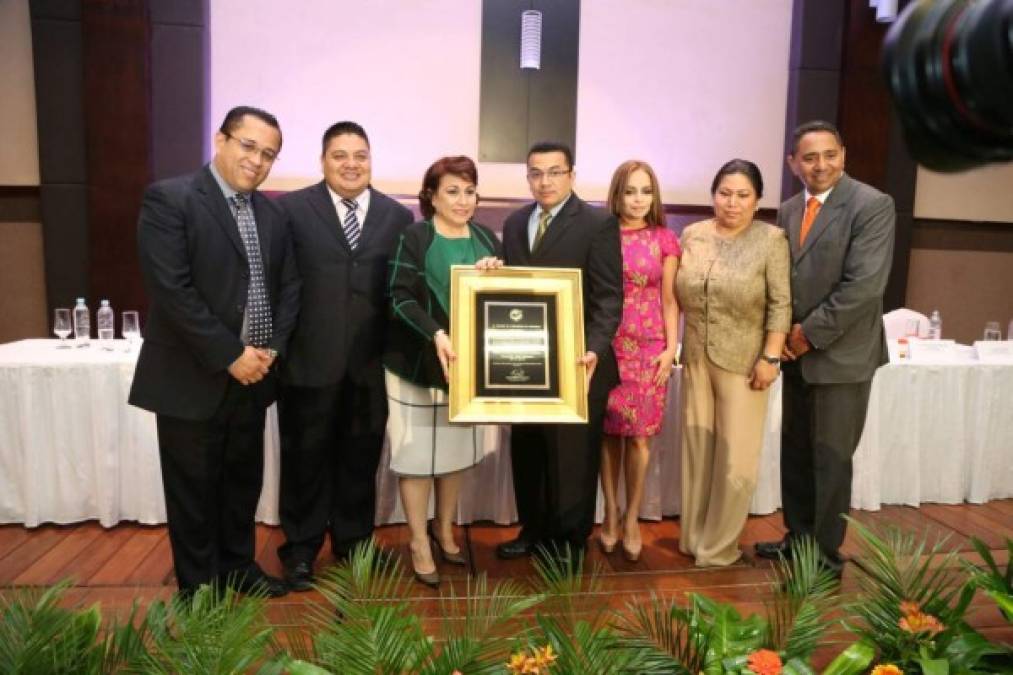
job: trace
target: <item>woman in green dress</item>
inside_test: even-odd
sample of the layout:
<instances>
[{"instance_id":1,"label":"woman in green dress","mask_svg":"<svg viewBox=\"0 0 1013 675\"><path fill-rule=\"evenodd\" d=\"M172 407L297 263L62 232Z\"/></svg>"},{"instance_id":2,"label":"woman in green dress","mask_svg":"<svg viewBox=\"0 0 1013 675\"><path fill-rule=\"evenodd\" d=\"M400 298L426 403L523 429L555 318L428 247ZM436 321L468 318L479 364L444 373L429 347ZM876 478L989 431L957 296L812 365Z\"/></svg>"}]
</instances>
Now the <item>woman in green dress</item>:
<instances>
[{"instance_id":1,"label":"woman in green dress","mask_svg":"<svg viewBox=\"0 0 1013 675\"><path fill-rule=\"evenodd\" d=\"M391 471L399 476L399 489L411 536L410 547L414 574L420 582L436 587L440 581L432 553L435 546L447 563L467 564L453 537L453 524L463 472L483 459L482 429L469 425L448 424L448 364L455 359L449 335L451 265L471 265L484 257L503 257L500 242L491 230L471 221L477 204L477 169L470 157L443 157L427 169L419 197L423 220L405 229L392 258L389 287L392 300L392 316L384 362L389 409L387 431L391 447ZM435 482L435 517L430 525L427 521L430 490Z\"/></svg>"}]
</instances>

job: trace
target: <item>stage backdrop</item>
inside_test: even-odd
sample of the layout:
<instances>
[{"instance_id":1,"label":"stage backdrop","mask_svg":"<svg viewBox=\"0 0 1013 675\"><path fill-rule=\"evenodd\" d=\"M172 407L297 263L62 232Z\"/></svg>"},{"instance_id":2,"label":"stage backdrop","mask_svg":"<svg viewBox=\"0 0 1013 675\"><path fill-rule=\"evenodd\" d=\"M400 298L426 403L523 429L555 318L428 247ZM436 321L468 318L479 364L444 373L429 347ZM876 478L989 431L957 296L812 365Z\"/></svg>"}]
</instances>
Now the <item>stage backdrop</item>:
<instances>
[{"instance_id":1,"label":"stage backdrop","mask_svg":"<svg viewBox=\"0 0 1013 675\"><path fill-rule=\"evenodd\" d=\"M426 166L442 154L477 155L481 40L481 3L470 0L379 0L363 1L305 0L288 4L267 0L216 0L210 3L210 76L209 137L229 106L243 103L261 106L278 115L284 132L284 150L265 188L292 189L319 180L320 134L331 122L351 118L366 126L373 145L375 185L392 193L415 194ZM659 174L666 203L707 204L713 172L725 161L737 156L757 161L767 182L763 206L777 206L783 153L792 0L582 0L577 113L577 189L584 198L603 199L613 169L632 156L652 162ZM481 164L480 192L487 197L528 197L522 169L515 164Z\"/></svg>"}]
</instances>

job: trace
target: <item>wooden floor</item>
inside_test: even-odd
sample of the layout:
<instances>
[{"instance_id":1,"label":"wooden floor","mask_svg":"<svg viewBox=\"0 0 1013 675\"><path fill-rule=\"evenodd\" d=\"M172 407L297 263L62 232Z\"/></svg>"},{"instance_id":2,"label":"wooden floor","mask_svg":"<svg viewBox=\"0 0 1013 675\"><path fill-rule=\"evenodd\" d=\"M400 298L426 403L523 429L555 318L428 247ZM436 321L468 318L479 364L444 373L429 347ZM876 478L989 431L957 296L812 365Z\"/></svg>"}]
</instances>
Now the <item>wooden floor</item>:
<instances>
[{"instance_id":1,"label":"wooden floor","mask_svg":"<svg viewBox=\"0 0 1013 675\"><path fill-rule=\"evenodd\" d=\"M66 603L88 605L100 602L105 614L123 615L137 599L144 603L169 596L175 588L166 527L123 524L107 529L93 522L70 525L47 525L31 529L15 525L0 525L0 593L9 594L13 588L50 585L69 577L74 583L65 598ZM643 600L652 592L678 595L694 592L735 604L743 613L762 612L764 601L770 597L769 563L752 557L753 542L780 538L784 533L780 514L750 517L741 540L747 556L738 564L722 569L696 569L691 559L678 553L679 519L642 523L644 546L639 563L627 563L619 552L605 556L597 546L588 547L590 563L601 567L602 601L617 608ZM1005 539L1013 537L1013 500L1000 500L981 505L923 505L919 508L889 506L877 512L855 511L851 515L863 523L874 525L894 524L912 532L948 536L947 546L969 561L979 561L968 540L973 536L985 542L1002 565L1007 561ZM531 577L532 571L528 560L502 561L495 558L495 545L516 535L516 528L482 523L458 529L457 540L471 555L476 570L486 572L491 579ZM991 639L1013 643L1013 631L990 602L979 594L969 614L969 622ZM268 573L280 575L281 567L275 551L284 539L279 527L257 527L257 560ZM289 623L310 603L322 600L318 593L309 591L270 601L268 611L273 621ZM407 528L401 524L378 528L380 544L400 552L405 565L409 565ZM435 618L441 613L437 593L417 584L414 600L420 615ZM467 572L463 567L443 566L444 592L451 586L460 595ZM846 597L855 593L855 565L847 564L841 594ZM850 532L842 550L847 557L858 553L856 538ZM321 554L318 566L332 562L328 554Z\"/></svg>"}]
</instances>

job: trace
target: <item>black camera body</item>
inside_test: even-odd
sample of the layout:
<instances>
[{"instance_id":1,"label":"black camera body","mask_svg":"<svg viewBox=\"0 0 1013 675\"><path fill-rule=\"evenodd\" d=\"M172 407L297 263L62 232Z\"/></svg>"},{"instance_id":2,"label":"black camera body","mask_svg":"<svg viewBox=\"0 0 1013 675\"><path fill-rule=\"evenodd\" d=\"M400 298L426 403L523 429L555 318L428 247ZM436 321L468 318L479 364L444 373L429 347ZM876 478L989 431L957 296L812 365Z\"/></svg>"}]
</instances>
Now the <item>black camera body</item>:
<instances>
[{"instance_id":1,"label":"black camera body","mask_svg":"<svg viewBox=\"0 0 1013 675\"><path fill-rule=\"evenodd\" d=\"M918 162L935 171L954 172L989 163L1013 161L1013 0L915 0L909 4L887 34L883 51L885 76L912 155Z\"/></svg>"}]
</instances>

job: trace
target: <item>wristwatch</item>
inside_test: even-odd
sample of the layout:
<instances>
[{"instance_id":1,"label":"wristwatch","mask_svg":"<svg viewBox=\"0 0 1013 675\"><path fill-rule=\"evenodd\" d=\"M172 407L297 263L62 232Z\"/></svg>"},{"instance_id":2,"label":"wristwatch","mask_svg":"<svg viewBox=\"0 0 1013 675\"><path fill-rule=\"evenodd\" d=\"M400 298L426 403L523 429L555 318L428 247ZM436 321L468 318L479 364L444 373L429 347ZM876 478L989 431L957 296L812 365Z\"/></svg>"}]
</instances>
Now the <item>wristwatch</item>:
<instances>
[{"instance_id":1,"label":"wristwatch","mask_svg":"<svg viewBox=\"0 0 1013 675\"><path fill-rule=\"evenodd\" d=\"M781 360L778 356L771 356L766 354L762 354L760 358L764 361L779 368Z\"/></svg>"}]
</instances>

